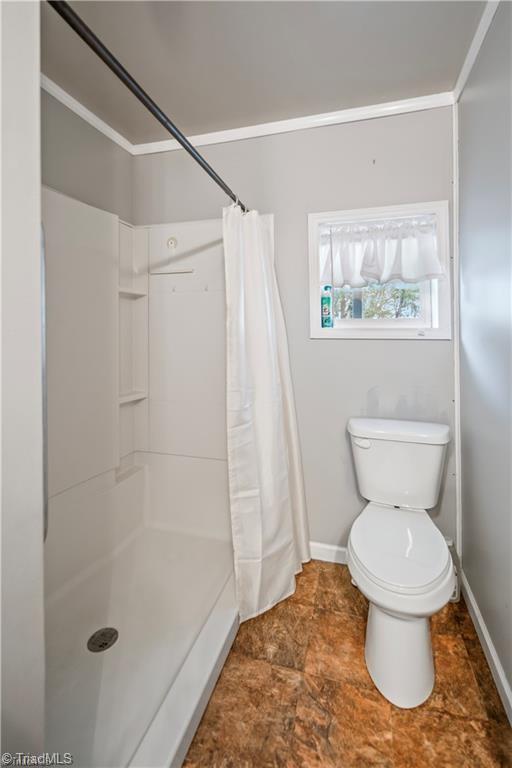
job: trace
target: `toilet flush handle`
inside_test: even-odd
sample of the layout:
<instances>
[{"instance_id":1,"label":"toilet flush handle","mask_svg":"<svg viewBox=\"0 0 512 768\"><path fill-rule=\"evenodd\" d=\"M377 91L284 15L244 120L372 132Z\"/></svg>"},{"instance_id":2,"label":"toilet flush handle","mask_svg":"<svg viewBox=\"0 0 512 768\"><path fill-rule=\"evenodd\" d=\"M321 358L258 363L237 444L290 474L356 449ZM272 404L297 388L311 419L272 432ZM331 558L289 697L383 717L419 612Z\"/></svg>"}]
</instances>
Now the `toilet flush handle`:
<instances>
[{"instance_id":1,"label":"toilet flush handle","mask_svg":"<svg viewBox=\"0 0 512 768\"><path fill-rule=\"evenodd\" d=\"M371 442L369 439L365 438L358 437L354 437L353 440L354 444L359 447L365 449L369 449L371 446Z\"/></svg>"}]
</instances>

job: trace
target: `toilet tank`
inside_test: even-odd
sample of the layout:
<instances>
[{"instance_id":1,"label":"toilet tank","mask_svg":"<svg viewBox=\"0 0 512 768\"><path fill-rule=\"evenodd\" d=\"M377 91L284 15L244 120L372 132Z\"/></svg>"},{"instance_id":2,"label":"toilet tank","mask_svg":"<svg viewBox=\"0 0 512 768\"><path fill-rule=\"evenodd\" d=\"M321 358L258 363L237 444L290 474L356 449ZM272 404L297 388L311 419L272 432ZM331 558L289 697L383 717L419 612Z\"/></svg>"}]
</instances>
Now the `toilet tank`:
<instances>
[{"instance_id":1,"label":"toilet tank","mask_svg":"<svg viewBox=\"0 0 512 768\"><path fill-rule=\"evenodd\" d=\"M450 438L449 427L443 424L385 419L363 418L350 418L347 429L350 435L358 484L361 495L370 501L403 507L429 509L435 506L438 499L447 444Z\"/></svg>"}]
</instances>

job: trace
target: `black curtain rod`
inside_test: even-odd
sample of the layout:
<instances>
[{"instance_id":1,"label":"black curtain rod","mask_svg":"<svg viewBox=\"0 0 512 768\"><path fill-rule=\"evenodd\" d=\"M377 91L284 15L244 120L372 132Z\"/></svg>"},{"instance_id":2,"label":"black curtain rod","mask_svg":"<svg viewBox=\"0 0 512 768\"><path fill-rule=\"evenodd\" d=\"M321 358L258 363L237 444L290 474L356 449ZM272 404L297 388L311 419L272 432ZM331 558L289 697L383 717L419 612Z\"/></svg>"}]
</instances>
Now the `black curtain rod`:
<instances>
[{"instance_id":1,"label":"black curtain rod","mask_svg":"<svg viewBox=\"0 0 512 768\"><path fill-rule=\"evenodd\" d=\"M247 213L248 209L171 120L166 115L143 89L123 66L68 4L63 0L48 0L49 4L102 60L152 114L181 145L226 194L231 200L241 207L243 212Z\"/></svg>"}]
</instances>

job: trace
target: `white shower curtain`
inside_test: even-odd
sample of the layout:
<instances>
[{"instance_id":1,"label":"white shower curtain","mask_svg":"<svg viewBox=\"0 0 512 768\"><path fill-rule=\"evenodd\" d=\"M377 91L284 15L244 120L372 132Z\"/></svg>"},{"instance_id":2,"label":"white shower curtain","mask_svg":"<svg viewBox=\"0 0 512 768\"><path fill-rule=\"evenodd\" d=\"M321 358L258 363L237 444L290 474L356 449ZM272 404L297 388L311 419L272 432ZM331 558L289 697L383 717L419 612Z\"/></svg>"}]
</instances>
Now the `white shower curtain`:
<instances>
[{"instance_id":1,"label":"white shower curtain","mask_svg":"<svg viewBox=\"0 0 512 768\"><path fill-rule=\"evenodd\" d=\"M274 267L273 217L259 215L255 210L245 214L235 204L223 210L223 228L226 282L227 320L227 430L229 485L237 593L241 621L257 616L294 592L296 575L301 569L301 564L310 559L308 530L305 506L302 472L286 333Z\"/></svg>"}]
</instances>

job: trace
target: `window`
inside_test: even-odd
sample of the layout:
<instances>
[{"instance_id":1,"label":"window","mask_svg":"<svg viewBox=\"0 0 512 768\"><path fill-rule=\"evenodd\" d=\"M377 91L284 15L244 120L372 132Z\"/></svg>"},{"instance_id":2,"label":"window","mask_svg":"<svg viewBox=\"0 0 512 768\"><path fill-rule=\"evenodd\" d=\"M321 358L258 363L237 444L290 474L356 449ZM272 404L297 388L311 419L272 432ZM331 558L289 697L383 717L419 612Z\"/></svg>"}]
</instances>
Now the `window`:
<instances>
[{"instance_id":1,"label":"window","mask_svg":"<svg viewBox=\"0 0 512 768\"><path fill-rule=\"evenodd\" d=\"M313 214L309 215L310 283L310 326L312 338L398 338L451 339L449 231L448 224L448 202L402 205L379 208Z\"/></svg>"}]
</instances>

